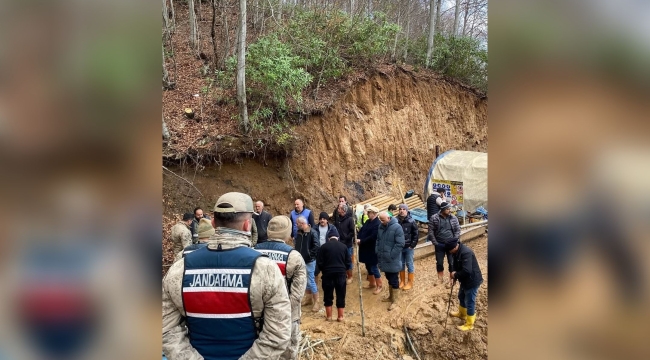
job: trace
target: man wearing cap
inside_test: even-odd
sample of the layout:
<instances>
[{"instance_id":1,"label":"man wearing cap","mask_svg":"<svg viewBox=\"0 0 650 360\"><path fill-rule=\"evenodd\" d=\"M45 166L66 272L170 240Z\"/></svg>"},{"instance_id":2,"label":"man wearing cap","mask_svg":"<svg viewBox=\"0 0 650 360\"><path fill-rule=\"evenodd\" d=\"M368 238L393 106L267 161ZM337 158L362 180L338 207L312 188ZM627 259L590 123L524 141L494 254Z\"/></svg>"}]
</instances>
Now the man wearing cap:
<instances>
[{"instance_id":1,"label":"man wearing cap","mask_svg":"<svg viewBox=\"0 0 650 360\"><path fill-rule=\"evenodd\" d=\"M453 242L445 244L445 249L453 255L453 270L450 274L450 279L453 281L459 280L460 284L458 295L459 303L459 308L457 312L450 313L450 316L465 319L465 324L456 327L462 331L473 330L476 316L475 307L478 290L483 281L482 274L475 255L471 249L459 242Z\"/></svg>"},{"instance_id":2,"label":"man wearing cap","mask_svg":"<svg viewBox=\"0 0 650 360\"><path fill-rule=\"evenodd\" d=\"M334 293L336 293L337 321L342 322L344 319L344 314L346 291L346 272L348 267L351 262L351 258L347 250L347 246L339 242L334 228L327 233L328 240L318 254L317 261L323 273L323 280L322 284L323 290L324 305L326 310L326 321L332 321L332 306L334 303Z\"/></svg>"},{"instance_id":3,"label":"man wearing cap","mask_svg":"<svg viewBox=\"0 0 650 360\"><path fill-rule=\"evenodd\" d=\"M191 231L190 226L193 220L193 215L190 213L184 213L182 220L172 227L171 232L171 240L173 244L173 252L175 256L182 252L184 248L192 244L192 235Z\"/></svg>"},{"instance_id":4,"label":"man wearing cap","mask_svg":"<svg viewBox=\"0 0 650 360\"><path fill-rule=\"evenodd\" d=\"M347 278L346 283L349 284L352 282L353 268L353 264L355 260L354 255L353 247L355 226L354 221L349 210L348 205L344 204L340 204L338 208L337 212L339 216L339 223L335 225L337 229L340 236L339 241L347 246L348 250L352 260L349 265L347 272Z\"/></svg>"},{"instance_id":5,"label":"man wearing cap","mask_svg":"<svg viewBox=\"0 0 650 360\"><path fill-rule=\"evenodd\" d=\"M206 245L209 239L215 232L211 222L208 218L201 218L198 224L197 228L198 242L189 246L185 247L182 252L179 252L176 256L175 261L177 261L185 255Z\"/></svg>"},{"instance_id":6,"label":"man wearing cap","mask_svg":"<svg viewBox=\"0 0 650 360\"><path fill-rule=\"evenodd\" d=\"M331 231L336 232L336 237L339 237L338 231L335 226L329 223L329 215L325 212L320 212L318 226L314 227L314 231L315 229L319 235L319 240L320 246L323 246L327 240L326 235ZM314 273L315 275L315 281L318 285L318 277L320 273L320 269L317 262Z\"/></svg>"},{"instance_id":7,"label":"man wearing cap","mask_svg":"<svg viewBox=\"0 0 650 360\"><path fill-rule=\"evenodd\" d=\"M256 244L255 249L276 262L285 279L291 303L291 319L292 321L290 345L280 358L289 360L297 357L298 346L301 340L300 335L301 300L304 295L307 281L306 265L300 253L284 242L291 240L291 220L286 216L283 215L274 217L269 221L267 229L268 241Z\"/></svg>"},{"instance_id":8,"label":"man wearing cap","mask_svg":"<svg viewBox=\"0 0 650 360\"><path fill-rule=\"evenodd\" d=\"M398 273L403 267L401 260L401 254L405 244L404 235L402 228L398 223L396 218L389 216L387 212L380 212L379 217L381 224L378 229L377 240L375 250L378 260L378 266L380 270L384 272L389 285L389 298L381 300L390 303L389 311L396 308L399 296L399 284Z\"/></svg>"},{"instance_id":9,"label":"man wearing cap","mask_svg":"<svg viewBox=\"0 0 650 360\"><path fill-rule=\"evenodd\" d=\"M369 289L376 288L372 293L376 295L381 293L383 289L382 279L377 265L378 261L375 251L378 229L381 223L377 217L379 212L377 208L373 206L367 208L368 219L361 228L357 235L356 241L358 245L359 261L365 264L368 275L369 284L363 288Z\"/></svg>"},{"instance_id":10,"label":"man wearing cap","mask_svg":"<svg viewBox=\"0 0 650 360\"><path fill-rule=\"evenodd\" d=\"M411 289L414 284L414 249L418 242L418 235L419 237L418 227L415 221L411 216L407 204L400 204L397 218L399 223L402 227L404 233L405 243L402 253L402 267L400 271L400 288L406 291ZM403 267L406 267L408 271L408 279L406 279L406 273Z\"/></svg>"},{"instance_id":11,"label":"man wearing cap","mask_svg":"<svg viewBox=\"0 0 650 360\"><path fill-rule=\"evenodd\" d=\"M304 206L303 200L298 198L294 203L294 210L291 211L290 216L292 223L292 233L291 235L293 239L298 231L297 219L299 216L303 216L307 219L307 223L313 228L315 225L314 219L312 211Z\"/></svg>"},{"instance_id":12,"label":"man wearing cap","mask_svg":"<svg viewBox=\"0 0 650 360\"><path fill-rule=\"evenodd\" d=\"M446 189L441 187L436 189L436 192L432 193L427 199L427 219L430 220L433 215L439 212L441 203L446 201L446 196L445 198Z\"/></svg>"},{"instance_id":13,"label":"man wearing cap","mask_svg":"<svg viewBox=\"0 0 650 360\"><path fill-rule=\"evenodd\" d=\"M453 262L451 254L445 252L445 245L459 241L460 237L460 226L457 218L451 212L451 204L444 202L440 206L441 210L430 218L428 225L428 231L427 240L432 242L435 246L436 260L436 266L439 282L434 285L445 283L447 288L451 287L451 282L445 282L443 278L444 266L444 258L446 254L448 265L448 269L451 274Z\"/></svg>"},{"instance_id":14,"label":"man wearing cap","mask_svg":"<svg viewBox=\"0 0 650 360\"><path fill-rule=\"evenodd\" d=\"M319 307L318 296L318 288L315 279L316 256L320 247L319 236L316 230L311 227L304 216L299 216L296 221L298 225L298 232L294 238L294 248L301 254L306 265L307 273L307 288L306 292L310 294L311 300L313 304L312 311L317 312ZM305 301L305 305L309 304L309 300Z\"/></svg>"},{"instance_id":15,"label":"man wearing cap","mask_svg":"<svg viewBox=\"0 0 650 360\"><path fill-rule=\"evenodd\" d=\"M232 192L223 195L218 199L214 209L213 225L216 233L209 238L207 245L186 255L182 260L174 263L163 280L162 311L163 352L170 360L181 359L278 359L289 345L291 333L291 305L287 291L285 279L276 263L272 260L251 248L250 234L253 205L250 196L242 193Z\"/></svg>"},{"instance_id":16,"label":"man wearing cap","mask_svg":"<svg viewBox=\"0 0 650 360\"><path fill-rule=\"evenodd\" d=\"M261 201L256 201L255 204L255 211L253 214L253 218L257 226L258 236L257 242L260 243L266 242L268 238L267 231L268 224L272 218L271 214L264 209L264 203Z\"/></svg>"}]
</instances>

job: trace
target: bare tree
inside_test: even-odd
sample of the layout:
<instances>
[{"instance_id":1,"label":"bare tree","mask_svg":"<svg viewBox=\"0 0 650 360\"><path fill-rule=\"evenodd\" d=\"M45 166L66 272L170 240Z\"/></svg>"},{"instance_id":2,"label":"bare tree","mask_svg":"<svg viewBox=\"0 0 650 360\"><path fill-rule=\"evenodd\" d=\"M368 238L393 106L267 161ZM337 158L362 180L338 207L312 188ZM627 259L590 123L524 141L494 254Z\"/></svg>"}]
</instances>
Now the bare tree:
<instances>
[{"instance_id":1,"label":"bare tree","mask_svg":"<svg viewBox=\"0 0 650 360\"><path fill-rule=\"evenodd\" d=\"M452 36L457 36L458 32L458 26L459 14L460 10L461 2L460 0L456 0L455 6L454 19L453 27L452 32Z\"/></svg>"},{"instance_id":2,"label":"bare tree","mask_svg":"<svg viewBox=\"0 0 650 360\"><path fill-rule=\"evenodd\" d=\"M430 7L429 12L430 16L429 27L428 41L426 57L425 64L428 69L431 65L431 58L433 53L434 47L434 41L436 29L436 25L435 21L436 17L436 9L435 5L437 0L430 0Z\"/></svg>"},{"instance_id":3,"label":"bare tree","mask_svg":"<svg viewBox=\"0 0 650 360\"><path fill-rule=\"evenodd\" d=\"M195 11L194 6L194 0L188 0L189 10L190 33L190 45L193 51L198 52L198 42L197 27L197 23Z\"/></svg>"},{"instance_id":4,"label":"bare tree","mask_svg":"<svg viewBox=\"0 0 650 360\"><path fill-rule=\"evenodd\" d=\"M166 30L170 28L169 9L167 7L167 0L162 0L162 6L163 24Z\"/></svg>"},{"instance_id":5,"label":"bare tree","mask_svg":"<svg viewBox=\"0 0 650 360\"><path fill-rule=\"evenodd\" d=\"M230 54L231 46L230 35L230 31L228 23L228 13L227 9L228 5L226 2L228 0L222 0L222 5L221 9L223 26L222 27L224 39L225 48L223 54L221 58L220 68L225 69L227 59Z\"/></svg>"},{"instance_id":6,"label":"bare tree","mask_svg":"<svg viewBox=\"0 0 650 360\"><path fill-rule=\"evenodd\" d=\"M246 98L245 67L246 32L246 20L247 16L246 9L246 0L240 0L239 26L238 33L238 46L237 69L237 74L236 78L237 86L237 95L239 106L241 122L245 132L248 132L248 118Z\"/></svg>"},{"instance_id":7,"label":"bare tree","mask_svg":"<svg viewBox=\"0 0 650 360\"><path fill-rule=\"evenodd\" d=\"M407 22L406 30L405 35L404 48L403 61L407 63L408 49L408 44L410 32L411 22L411 0L406 0L407 6L406 12Z\"/></svg>"},{"instance_id":8,"label":"bare tree","mask_svg":"<svg viewBox=\"0 0 650 360\"><path fill-rule=\"evenodd\" d=\"M440 31L441 27L440 29L441 7L441 1L443 0L437 0L436 5L436 13L435 26L437 31Z\"/></svg>"},{"instance_id":9,"label":"bare tree","mask_svg":"<svg viewBox=\"0 0 650 360\"><path fill-rule=\"evenodd\" d=\"M164 115L162 115L162 136L164 140L169 140L170 136L170 134L168 128L164 119Z\"/></svg>"}]
</instances>

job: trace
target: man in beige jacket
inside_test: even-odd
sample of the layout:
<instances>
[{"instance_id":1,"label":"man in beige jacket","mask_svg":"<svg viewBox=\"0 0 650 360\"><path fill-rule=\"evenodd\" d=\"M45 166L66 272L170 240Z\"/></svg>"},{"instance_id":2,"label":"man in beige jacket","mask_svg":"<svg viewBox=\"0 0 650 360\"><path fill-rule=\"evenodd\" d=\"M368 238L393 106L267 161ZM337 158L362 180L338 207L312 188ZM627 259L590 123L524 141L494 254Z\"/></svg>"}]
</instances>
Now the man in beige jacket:
<instances>
[{"instance_id":1,"label":"man in beige jacket","mask_svg":"<svg viewBox=\"0 0 650 360\"><path fill-rule=\"evenodd\" d=\"M186 247L192 244L192 234L190 229L190 225L193 219L193 215L190 213L185 213L182 220L172 227L171 232L171 240L173 244L173 251L174 255L178 255Z\"/></svg>"},{"instance_id":2,"label":"man in beige jacket","mask_svg":"<svg viewBox=\"0 0 650 360\"><path fill-rule=\"evenodd\" d=\"M230 192L221 196L215 204L213 222L215 233L209 240L206 246L187 254L182 260L174 263L163 280L162 309L163 353L171 360L204 359L278 359L289 346L291 331L291 306L286 287L285 279L275 262L251 248L251 218L253 210L252 199L247 194Z\"/></svg>"},{"instance_id":3,"label":"man in beige jacket","mask_svg":"<svg viewBox=\"0 0 650 360\"><path fill-rule=\"evenodd\" d=\"M272 260L276 262L281 271L286 277L287 286L291 303L291 319L292 321L290 345L280 358L289 360L296 359L300 340L301 300L305 292L307 280L307 272L305 263L301 254L285 243L291 240L292 223L289 217L281 215L274 217L269 221L267 229L268 240L255 246L256 250L268 256Z\"/></svg>"}]
</instances>

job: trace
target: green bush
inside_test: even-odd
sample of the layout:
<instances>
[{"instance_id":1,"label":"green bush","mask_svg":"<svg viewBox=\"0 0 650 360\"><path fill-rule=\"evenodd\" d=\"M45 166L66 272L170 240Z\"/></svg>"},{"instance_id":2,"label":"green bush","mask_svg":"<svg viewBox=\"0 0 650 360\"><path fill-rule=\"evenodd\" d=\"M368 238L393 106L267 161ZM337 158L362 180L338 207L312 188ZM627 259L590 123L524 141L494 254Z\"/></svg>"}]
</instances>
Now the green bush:
<instances>
[{"instance_id":1,"label":"green bush","mask_svg":"<svg viewBox=\"0 0 650 360\"><path fill-rule=\"evenodd\" d=\"M263 100L267 99L281 110L287 110L286 98L290 98L299 106L302 102L302 92L312 81L313 77L301 67L303 60L298 56L294 55L291 48L286 44L280 41L274 33L260 38L249 46L246 58L246 71L248 91L251 93L252 99L259 98Z\"/></svg>"}]
</instances>

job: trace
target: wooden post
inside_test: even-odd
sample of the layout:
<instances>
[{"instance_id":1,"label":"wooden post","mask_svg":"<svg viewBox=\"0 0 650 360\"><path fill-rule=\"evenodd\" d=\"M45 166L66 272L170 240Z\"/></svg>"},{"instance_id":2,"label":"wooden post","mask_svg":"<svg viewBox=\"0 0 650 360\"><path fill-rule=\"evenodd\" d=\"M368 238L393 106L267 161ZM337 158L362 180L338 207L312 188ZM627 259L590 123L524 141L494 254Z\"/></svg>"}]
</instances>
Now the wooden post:
<instances>
[{"instance_id":1,"label":"wooden post","mask_svg":"<svg viewBox=\"0 0 650 360\"><path fill-rule=\"evenodd\" d=\"M401 187L401 185L398 181L398 188L400 192L401 200L402 198L402 203L405 203L405 200L403 191Z\"/></svg>"},{"instance_id":2,"label":"wooden post","mask_svg":"<svg viewBox=\"0 0 650 360\"><path fill-rule=\"evenodd\" d=\"M362 280L360 268L359 263L359 247L356 242L357 238L356 221L356 212L354 208L353 209L354 233L354 237L353 241L356 246L356 262L358 273L359 300L360 304L360 309L362 321L361 326L362 324L362 336L365 337L365 317L363 305L362 294L362 288L361 284Z\"/></svg>"},{"instance_id":3,"label":"wooden post","mask_svg":"<svg viewBox=\"0 0 650 360\"><path fill-rule=\"evenodd\" d=\"M441 146L437 145L435 146L435 150L436 160L439 157L440 147Z\"/></svg>"}]
</instances>

